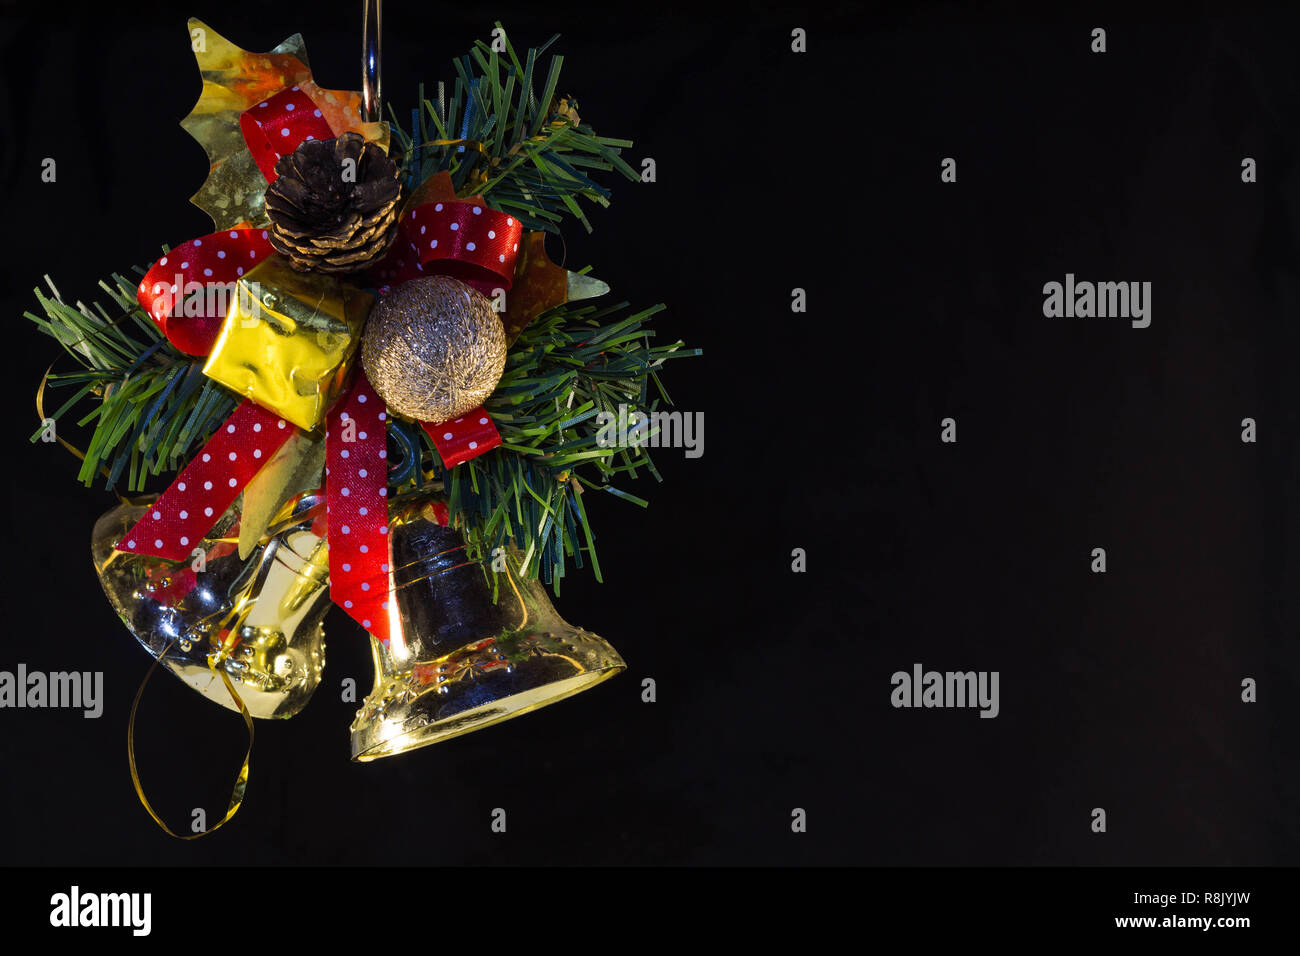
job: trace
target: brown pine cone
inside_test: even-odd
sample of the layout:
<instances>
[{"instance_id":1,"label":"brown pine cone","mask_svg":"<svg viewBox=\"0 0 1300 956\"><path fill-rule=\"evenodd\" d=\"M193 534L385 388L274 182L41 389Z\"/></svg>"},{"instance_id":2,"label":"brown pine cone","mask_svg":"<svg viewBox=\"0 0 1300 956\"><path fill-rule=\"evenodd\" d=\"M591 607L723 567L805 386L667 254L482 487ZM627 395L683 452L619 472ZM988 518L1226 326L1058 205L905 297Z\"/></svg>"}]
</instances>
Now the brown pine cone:
<instances>
[{"instance_id":1,"label":"brown pine cone","mask_svg":"<svg viewBox=\"0 0 1300 956\"><path fill-rule=\"evenodd\" d=\"M288 258L294 270L330 273L353 273L375 264L386 252L396 233L400 187L396 164L378 147L351 131L335 139L304 141L293 154L281 157L274 168L278 178L265 190L265 206L271 225L268 239L275 250Z\"/></svg>"}]
</instances>

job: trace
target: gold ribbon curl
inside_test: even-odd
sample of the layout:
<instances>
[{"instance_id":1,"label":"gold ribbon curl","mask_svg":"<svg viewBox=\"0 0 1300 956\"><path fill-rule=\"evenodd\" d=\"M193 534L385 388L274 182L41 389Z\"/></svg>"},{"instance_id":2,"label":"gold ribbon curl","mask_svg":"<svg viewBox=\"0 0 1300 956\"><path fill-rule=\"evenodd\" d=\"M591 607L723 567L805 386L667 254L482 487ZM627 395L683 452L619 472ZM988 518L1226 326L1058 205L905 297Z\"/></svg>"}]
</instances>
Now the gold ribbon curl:
<instances>
[{"instance_id":1,"label":"gold ribbon curl","mask_svg":"<svg viewBox=\"0 0 1300 956\"><path fill-rule=\"evenodd\" d=\"M220 648L208 656L208 666L213 675L220 677L243 717L248 733L248 745L234 784L225 814L215 825L197 833L179 835L166 825L147 799L139 775L135 752L135 726L138 708L146 686L167 654L181 637L171 641L150 667L140 685L133 701L128 722L128 759L131 776L136 795L150 816L166 834L180 840L194 840L215 832L232 819L242 805L250 772L251 756L255 734L255 727L253 717L240 697L224 668L218 670L217 665L225 660L231 650L238 642L235 632L251 610L253 602L242 598L225 618L220 629L230 631Z\"/></svg>"}]
</instances>

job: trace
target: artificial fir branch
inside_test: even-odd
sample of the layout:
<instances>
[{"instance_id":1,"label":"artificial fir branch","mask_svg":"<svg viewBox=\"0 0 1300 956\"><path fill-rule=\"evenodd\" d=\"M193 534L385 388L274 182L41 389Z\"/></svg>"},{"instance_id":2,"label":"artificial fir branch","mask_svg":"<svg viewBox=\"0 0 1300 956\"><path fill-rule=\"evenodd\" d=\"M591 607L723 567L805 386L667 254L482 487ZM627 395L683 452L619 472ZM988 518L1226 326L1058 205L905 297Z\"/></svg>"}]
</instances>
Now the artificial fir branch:
<instances>
[{"instance_id":1,"label":"artificial fir branch","mask_svg":"<svg viewBox=\"0 0 1300 956\"><path fill-rule=\"evenodd\" d=\"M204 440L233 409L236 401L223 387L201 375L202 362L173 348L135 299L136 283L118 274L99 286L111 297L116 316L97 303L89 308L80 302L69 306L47 276L51 296L35 290L45 315L23 313L82 366L82 371L49 374L47 385L53 391L75 388L73 395L47 414L58 426L69 413L87 399L98 398L98 403L75 421L79 426L94 425L78 478L89 487L101 468L107 472L107 486L115 489L124 478L127 491L142 492L148 477L183 467L193 446ZM31 439L37 441L45 430L44 422Z\"/></svg>"},{"instance_id":2,"label":"artificial fir branch","mask_svg":"<svg viewBox=\"0 0 1300 956\"><path fill-rule=\"evenodd\" d=\"M427 99L422 85L408 132L393 112L392 133L408 188L413 189L436 172L449 171L458 196L488 195L493 205L518 217L526 229L556 232L564 214L574 215L589 232L592 228L577 200L581 197L606 207L611 192L591 179L588 172L616 170L633 182L640 178L619 154L631 141L599 136L578 118L576 100L555 97L563 58L557 55L547 60L540 96L535 83L541 75L541 55L557 37L527 52L522 63L498 22L505 58L487 42L479 40L470 53L455 62L457 74L448 103L444 84L440 81L436 101Z\"/></svg>"},{"instance_id":3,"label":"artificial fir branch","mask_svg":"<svg viewBox=\"0 0 1300 956\"><path fill-rule=\"evenodd\" d=\"M584 490L601 490L643 507L648 503L613 483L643 470L659 479L646 446L601 444L601 413L652 413L669 400L656 375L666 360L701 354L678 343L656 346L647 323L664 307L656 306L628 314L626 305L567 304L550 311L530 322L512 347L499 386L486 404L502 436L502 446L446 472L425 430L394 421L390 430L396 462L411 461L399 448L418 449L421 468L394 466L393 485L446 490L451 510L477 556L509 542L525 554L525 573L540 577L558 591L569 558L600 576L593 535L582 496ZM178 470L233 410L237 398L201 373L202 362L175 350L131 297L133 282L115 274L115 286L101 284L122 311L116 318L103 308L66 304L51 282L52 297L36 292L46 314L25 316L62 345L84 368L48 377L51 389L73 389L73 395L47 415L58 423L84 402L99 399L77 422L94 428L79 477L88 486L103 466L111 489L125 477L127 490L140 492L148 476Z\"/></svg>"},{"instance_id":4,"label":"artificial fir branch","mask_svg":"<svg viewBox=\"0 0 1300 956\"><path fill-rule=\"evenodd\" d=\"M659 478L645 446L601 444L601 414L652 413L669 400L657 373L667 359L701 354L678 343L656 346L646 325L662 305L627 314L626 302L610 306L563 305L533 320L511 348L503 376L487 405L502 436L502 446L446 472L425 430L397 420L390 421L390 481L395 489L445 490L451 511L477 557L507 543L524 553L524 572L550 583L557 594L569 558L580 568L589 561L598 580L600 571L583 492L599 489L643 507L648 503L613 483L643 470ZM589 178L592 172L616 170L632 182L640 178L619 155L632 142L599 136L578 118L576 100L556 97L563 57L541 58L555 37L520 58L502 31L504 55L482 40L455 64L457 73L449 101L442 82L435 100L426 99L423 86L407 133L393 114L392 141L408 191L445 169L460 196L483 195L518 218L526 229L556 232L565 214L592 229L578 199L608 205L610 191ZM50 282L53 298L36 291L46 316L24 314L75 358L83 370L49 375L50 389L76 389L48 416L58 421L90 398L99 402L76 421L94 428L79 478L88 486L102 468L112 489L124 477L129 491L141 492L148 476L178 470L234 409L236 397L202 374L202 362L173 348L135 300L136 282L115 274L112 283L101 282L117 315L99 306L67 305Z\"/></svg>"},{"instance_id":5,"label":"artificial fir branch","mask_svg":"<svg viewBox=\"0 0 1300 956\"><path fill-rule=\"evenodd\" d=\"M655 413L667 397L658 384L657 371L670 359L701 354L678 343L653 346L654 331L645 326L664 307L659 305L626 315L626 302L607 306L563 305L533 320L512 347L499 385L486 405L502 437L502 446L445 472L431 440L424 434L423 480L446 489L451 513L466 530L469 545L478 556L508 542L523 551L525 572L552 584L557 593L568 557L583 568L585 552L599 581L600 573L593 536L582 498L583 489L602 490L644 507L648 503L611 483L622 476L635 478L640 468L659 480L646 445L601 443L602 411L609 416Z\"/></svg>"}]
</instances>

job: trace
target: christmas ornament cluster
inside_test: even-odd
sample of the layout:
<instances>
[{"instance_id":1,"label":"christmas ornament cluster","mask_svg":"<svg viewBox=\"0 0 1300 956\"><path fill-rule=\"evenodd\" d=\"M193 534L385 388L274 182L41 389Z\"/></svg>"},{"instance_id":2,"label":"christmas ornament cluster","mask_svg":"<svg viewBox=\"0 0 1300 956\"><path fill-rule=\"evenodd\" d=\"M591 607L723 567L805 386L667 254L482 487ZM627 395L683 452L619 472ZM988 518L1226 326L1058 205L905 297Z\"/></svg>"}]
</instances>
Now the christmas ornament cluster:
<instances>
[{"instance_id":1,"label":"christmas ornament cluster","mask_svg":"<svg viewBox=\"0 0 1300 956\"><path fill-rule=\"evenodd\" d=\"M36 397L43 428L75 419L91 430L84 450L58 437L82 459L81 482L103 481L121 500L92 531L92 562L111 606L155 662L213 701L251 718L290 718L308 703L326 664L323 620L330 606L340 607L370 639L377 674L351 729L352 757L361 761L397 754L493 724L579 692L625 668L610 643L561 619L549 601L570 563L600 572L584 496L599 490L644 505L615 481L655 471L644 445L607 446L597 416L617 407L649 414L664 400L658 377L666 360L696 353L678 342L655 346L646 325L659 310L609 303L606 283L552 262L544 240L571 219L591 229L579 201L608 205L609 189L591 177L610 171L639 179L619 154L630 142L600 136L580 120L574 99L558 96L559 56L543 70L544 45L519 57L500 25L456 64L457 79L429 99L422 88L408 128L380 119L372 96L318 87L298 35L265 54L249 53L193 18L188 22L204 91L182 124L207 150L211 173L192 200L212 216L215 231L168 248L148 268L101 283L111 308L66 303L52 285L30 320L60 343L79 368L46 374ZM245 760L226 821L238 809L248 768ZM44 397L60 389L72 395L48 415ZM131 750L132 775L145 808L165 827L144 796ZM156 475L167 487L147 494Z\"/></svg>"}]
</instances>

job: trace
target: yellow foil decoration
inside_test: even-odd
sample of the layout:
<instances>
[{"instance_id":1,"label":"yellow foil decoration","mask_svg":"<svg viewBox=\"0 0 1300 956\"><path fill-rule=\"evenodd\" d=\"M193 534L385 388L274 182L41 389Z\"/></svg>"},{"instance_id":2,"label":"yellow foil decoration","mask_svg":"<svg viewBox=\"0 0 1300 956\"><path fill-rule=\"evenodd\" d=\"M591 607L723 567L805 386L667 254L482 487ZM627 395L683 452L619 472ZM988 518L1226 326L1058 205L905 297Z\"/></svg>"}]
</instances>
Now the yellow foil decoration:
<instances>
[{"instance_id":1,"label":"yellow foil decoration","mask_svg":"<svg viewBox=\"0 0 1300 956\"><path fill-rule=\"evenodd\" d=\"M268 223L262 200L268 183L256 166L240 131L239 114L287 87L297 85L320 108L324 119L337 136L351 129L388 151L390 131L386 122L367 123L362 121L360 92L327 90L314 85L301 34L292 36L267 53L259 54L241 49L196 18L188 20L191 43L203 82L202 94L191 111L180 123L204 148L210 160L210 175L191 201L212 216L216 230Z\"/></svg>"},{"instance_id":2,"label":"yellow foil decoration","mask_svg":"<svg viewBox=\"0 0 1300 956\"><path fill-rule=\"evenodd\" d=\"M320 488L323 484L325 457L325 443L322 435L297 430L246 485L243 491L238 544L240 560L247 560L261 543L271 525L290 502L302 493Z\"/></svg>"},{"instance_id":3,"label":"yellow foil decoration","mask_svg":"<svg viewBox=\"0 0 1300 956\"><path fill-rule=\"evenodd\" d=\"M203 370L204 374L308 431L314 429L340 394L374 296L329 275L295 272L284 258L273 254L239 280L236 296Z\"/></svg>"}]
</instances>

